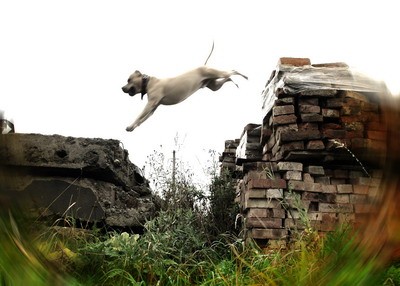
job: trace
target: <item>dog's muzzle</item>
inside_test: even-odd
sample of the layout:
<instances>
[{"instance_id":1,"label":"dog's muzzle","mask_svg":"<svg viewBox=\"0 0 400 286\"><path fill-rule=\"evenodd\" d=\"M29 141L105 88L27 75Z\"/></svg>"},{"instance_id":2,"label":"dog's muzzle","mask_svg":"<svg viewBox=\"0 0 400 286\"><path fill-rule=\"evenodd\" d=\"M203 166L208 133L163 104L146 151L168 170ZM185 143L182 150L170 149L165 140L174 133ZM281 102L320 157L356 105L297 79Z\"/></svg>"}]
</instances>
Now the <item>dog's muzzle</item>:
<instances>
[{"instance_id":1,"label":"dog's muzzle","mask_svg":"<svg viewBox=\"0 0 400 286\"><path fill-rule=\"evenodd\" d=\"M130 96L134 96L137 93L135 87L132 86L132 87L123 86L122 89L122 90L124 93L128 93Z\"/></svg>"}]
</instances>

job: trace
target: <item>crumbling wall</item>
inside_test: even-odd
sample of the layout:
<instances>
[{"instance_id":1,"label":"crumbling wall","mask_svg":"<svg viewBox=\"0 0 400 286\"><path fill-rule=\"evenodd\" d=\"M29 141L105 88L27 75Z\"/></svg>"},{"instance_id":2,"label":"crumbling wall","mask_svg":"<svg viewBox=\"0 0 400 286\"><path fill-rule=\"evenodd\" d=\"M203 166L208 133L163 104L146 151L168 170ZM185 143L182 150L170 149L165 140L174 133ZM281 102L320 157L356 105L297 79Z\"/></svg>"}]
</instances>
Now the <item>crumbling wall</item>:
<instances>
[{"instance_id":1,"label":"crumbling wall","mask_svg":"<svg viewBox=\"0 0 400 286\"><path fill-rule=\"evenodd\" d=\"M272 73L263 93L262 119L260 124L250 124L246 126L234 151L232 140L226 141L225 151L221 157L222 168L239 174L237 186L237 198L244 218L245 236L272 247L282 247L290 240L292 231L311 227L321 232L332 231L340 223L360 223L370 209L371 202L378 198L378 188L382 174L381 168L386 158L386 125L381 110L379 98L387 95L385 86L353 72L345 64L341 63L311 65L310 59L281 58L276 69ZM234 156L235 166L231 165Z\"/></svg>"},{"instance_id":2,"label":"crumbling wall","mask_svg":"<svg viewBox=\"0 0 400 286\"><path fill-rule=\"evenodd\" d=\"M21 133L0 135L0 201L18 202L20 206L33 210L40 216L54 215L71 217L88 222L105 222L108 226L125 227L141 227L145 221L153 216L157 208L148 183L139 169L129 161L128 152L121 147L119 141L94 138L79 138L56 135L22 134Z\"/></svg>"}]
</instances>

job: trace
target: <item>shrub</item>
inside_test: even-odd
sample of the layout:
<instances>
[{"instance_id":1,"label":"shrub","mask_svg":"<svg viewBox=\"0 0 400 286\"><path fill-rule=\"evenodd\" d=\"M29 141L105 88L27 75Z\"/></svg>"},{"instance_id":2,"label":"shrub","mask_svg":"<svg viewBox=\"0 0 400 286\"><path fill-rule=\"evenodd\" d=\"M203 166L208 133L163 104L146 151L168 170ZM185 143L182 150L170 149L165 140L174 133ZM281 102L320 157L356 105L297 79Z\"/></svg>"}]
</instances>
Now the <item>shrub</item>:
<instances>
[{"instance_id":1,"label":"shrub","mask_svg":"<svg viewBox=\"0 0 400 286\"><path fill-rule=\"evenodd\" d=\"M209 189L209 205L210 205L208 226L210 234L214 237L222 233L229 233L237 235L238 231L235 226L236 218L239 212L239 208L235 202L236 193L235 192L235 181L227 170L219 176L215 175L212 179Z\"/></svg>"}]
</instances>

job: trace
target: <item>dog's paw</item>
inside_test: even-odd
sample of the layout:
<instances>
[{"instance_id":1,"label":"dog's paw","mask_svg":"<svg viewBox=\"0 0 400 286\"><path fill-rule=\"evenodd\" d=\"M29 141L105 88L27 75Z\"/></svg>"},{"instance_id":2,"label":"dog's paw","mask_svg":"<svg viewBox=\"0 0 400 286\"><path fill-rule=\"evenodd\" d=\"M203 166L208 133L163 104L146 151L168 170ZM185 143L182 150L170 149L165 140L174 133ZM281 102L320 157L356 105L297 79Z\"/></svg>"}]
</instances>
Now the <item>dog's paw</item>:
<instances>
[{"instance_id":1,"label":"dog's paw","mask_svg":"<svg viewBox=\"0 0 400 286\"><path fill-rule=\"evenodd\" d=\"M129 132L133 131L135 129L131 126L127 126L129 127L126 127L126 131Z\"/></svg>"}]
</instances>

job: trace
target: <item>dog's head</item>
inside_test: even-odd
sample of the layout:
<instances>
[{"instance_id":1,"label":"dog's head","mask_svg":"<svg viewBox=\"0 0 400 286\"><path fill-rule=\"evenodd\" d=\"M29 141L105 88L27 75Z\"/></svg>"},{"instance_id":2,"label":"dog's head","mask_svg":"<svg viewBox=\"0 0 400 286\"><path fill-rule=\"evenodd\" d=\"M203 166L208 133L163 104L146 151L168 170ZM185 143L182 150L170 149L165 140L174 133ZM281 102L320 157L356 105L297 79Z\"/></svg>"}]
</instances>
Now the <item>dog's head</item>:
<instances>
[{"instance_id":1,"label":"dog's head","mask_svg":"<svg viewBox=\"0 0 400 286\"><path fill-rule=\"evenodd\" d=\"M135 96L134 95L140 92L142 93L142 97L143 99L143 95L148 91L146 90L147 86L148 76L141 73L140 71L136 70L134 73L129 76L128 80L126 85L122 87L123 93L127 93L131 96Z\"/></svg>"}]
</instances>

